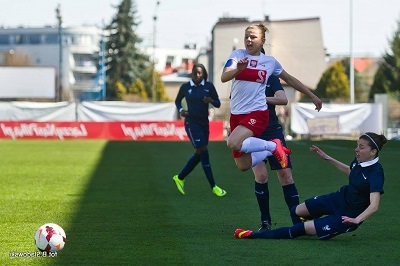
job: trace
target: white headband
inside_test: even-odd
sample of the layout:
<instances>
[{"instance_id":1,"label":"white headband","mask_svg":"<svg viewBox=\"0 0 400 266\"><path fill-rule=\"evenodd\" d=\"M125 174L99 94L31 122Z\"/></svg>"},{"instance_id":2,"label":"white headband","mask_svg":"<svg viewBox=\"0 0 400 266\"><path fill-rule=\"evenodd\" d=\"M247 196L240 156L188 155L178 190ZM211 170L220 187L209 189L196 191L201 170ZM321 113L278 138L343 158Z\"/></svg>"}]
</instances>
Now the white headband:
<instances>
[{"instance_id":1,"label":"white headband","mask_svg":"<svg viewBox=\"0 0 400 266\"><path fill-rule=\"evenodd\" d=\"M380 151L380 150L377 144L372 138L373 137L368 136L370 135L364 134L363 135L363 136L367 136L375 145L378 151Z\"/></svg>"}]
</instances>

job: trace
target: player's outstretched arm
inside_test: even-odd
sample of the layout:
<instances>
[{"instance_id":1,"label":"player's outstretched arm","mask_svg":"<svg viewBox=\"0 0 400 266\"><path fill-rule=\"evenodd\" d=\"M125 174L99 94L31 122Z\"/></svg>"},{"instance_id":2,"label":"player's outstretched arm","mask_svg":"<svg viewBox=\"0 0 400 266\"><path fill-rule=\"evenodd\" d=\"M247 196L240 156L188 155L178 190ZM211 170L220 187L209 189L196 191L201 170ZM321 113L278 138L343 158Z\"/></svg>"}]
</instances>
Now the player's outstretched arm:
<instances>
[{"instance_id":1,"label":"player's outstretched arm","mask_svg":"<svg viewBox=\"0 0 400 266\"><path fill-rule=\"evenodd\" d=\"M320 111L322 107L322 101L308 88L300 81L296 78L291 75L284 70L283 70L279 76L281 78L290 86L296 90L306 95L311 98L315 106L315 110Z\"/></svg>"},{"instance_id":2,"label":"player's outstretched arm","mask_svg":"<svg viewBox=\"0 0 400 266\"><path fill-rule=\"evenodd\" d=\"M339 170L347 174L348 175L350 174L350 170L349 166L335 159L328 155L318 147L314 145L313 144L310 148L311 153L312 152L315 152L318 156L324 160L328 161L332 164Z\"/></svg>"}]
</instances>

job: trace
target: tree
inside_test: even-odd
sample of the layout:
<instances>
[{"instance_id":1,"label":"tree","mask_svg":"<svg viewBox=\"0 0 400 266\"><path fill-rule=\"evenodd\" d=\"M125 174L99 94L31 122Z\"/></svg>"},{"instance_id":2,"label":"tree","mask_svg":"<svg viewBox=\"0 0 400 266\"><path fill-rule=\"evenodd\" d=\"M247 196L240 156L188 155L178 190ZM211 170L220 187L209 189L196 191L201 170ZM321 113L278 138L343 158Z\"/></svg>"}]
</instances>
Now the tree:
<instances>
[{"instance_id":1,"label":"tree","mask_svg":"<svg viewBox=\"0 0 400 266\"><path fill-rule=\"evenodd\" d=\"M106 29L109 33L108 39L105 46L106 48L106 68L107 96L112 98L116 97L121 98L121 86L117 85L117 81L121 83L124 88L129 88L136 79L141 77L148 66L150 64L149 57L140 51L139 44L143 41L135 32L139 24L136 16L137 10L135 0L123 0L118 7L118 11L110 24Z\"/></svg>"},{"instance_id":2,"label":"tree","mask_svg":"<svg viewBox=\"0 0 400 266\"><path fill-rule=\"evenodd\" d=\"M349 82L347 78L343 64L340 60L327 69L323 74L321 79L318 84L315 92L320 98L337 99L344 100L349 98Z\"/></svg>"},{"instance_id":3,"label":"tree","mask_svg":"<svg viewBox=\"0 0 400 266\"><path fill-rule=\"evenodd\" d=\"M127 89L126 88L123 84L122 82L118 81L116 81L114 85L115 87L115 95L117 99L122 99L123 96L127 93Z\"/></svg>"},{"instance_id":4,"label":"tree","mask_svg":"<svg viewBox=\"0 0 400 266\"><path fill-rule=\"evenodd\" d=\"M358 71L354 68L354 94L355 102L367 102L368 100L368 92L370 88L370 87L365 81ZM345 58L341 60L341 61L345 69L345 72L348 80L350 81L350 58Z\"/></svg>"},{"instance_id":5,"label":"tree","mask_svg":"<svg viewBox=\"0 0 400 266\"><path fill-rule=\"evenodd\" d=\"M142 79L141 78L137 78L134 83L132 83L128 90L128 94L132 95L134 98L134 99L138 100L147 101L148 99L148 95L146 90L145 85Z\"/></svg>"},{"instance_id":6,"label":"tree","mask_svg":"<svg viewBox=\"0 0 400 266\"><path fill-rule=\"evenodd\" d=\"M152 97L152 83L155 82L156 96L156 100L161 102L165 102L170 101L167 96L165 91L165 87L164 83L161 79L161 74L156 71L154 71L153 64L146 69L144 76L145 83L146 85L147 94L151 97ZM155 76L153 81L153 71Z\"/></svg>"},{"instance_id":7,"label":"tree","mask_svg":"<svg viewBox=\"0 0 400 266\"><path fill-rule=\"evenodd\" d=\"M390 43L390 47L383 57L383 62L379 67L376 74L375 73L374 81L371 87L369 98L372 99L374 98L374 94L379 93L390 93L396 96L400 96L400 19L397 23L397 28Z\"/></svg>"}]
</instances>

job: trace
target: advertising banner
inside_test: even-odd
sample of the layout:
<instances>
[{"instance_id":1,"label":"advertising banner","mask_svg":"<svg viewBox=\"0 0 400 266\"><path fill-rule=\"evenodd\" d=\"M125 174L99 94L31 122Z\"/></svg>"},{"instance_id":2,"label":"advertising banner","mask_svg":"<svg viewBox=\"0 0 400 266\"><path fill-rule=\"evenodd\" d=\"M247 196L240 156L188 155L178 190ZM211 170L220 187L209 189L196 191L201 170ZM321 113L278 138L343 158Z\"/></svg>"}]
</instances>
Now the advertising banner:
<instances>
[{"instance_id":1,"label":"advertising banner","mask_svg":"<svg viewBox=\"0 0 400 266\"><path fill-rule=\"evenodd\" d=\"M130 121L102 122L50 122L18 121L14 122L6 121L0 121L0 139L56 139L60 140L77 139L101 139L110 140L133 141L189 141L184 126L184 120L176 120L176 121L134 122ZM223 121L210 121L210 141L219 141L224 140L223 129Z\"/></svg>"}]
</instances>

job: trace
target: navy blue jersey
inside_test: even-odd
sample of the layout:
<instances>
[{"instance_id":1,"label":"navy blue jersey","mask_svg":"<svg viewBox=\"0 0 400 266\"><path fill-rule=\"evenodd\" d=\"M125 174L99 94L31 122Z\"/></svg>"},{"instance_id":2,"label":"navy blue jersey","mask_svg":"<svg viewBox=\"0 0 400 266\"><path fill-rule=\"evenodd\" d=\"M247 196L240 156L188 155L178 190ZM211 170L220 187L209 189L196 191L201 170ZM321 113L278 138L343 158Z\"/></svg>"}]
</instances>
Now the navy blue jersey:
<instances>
[{"instance_id":1,"label":"navy blue jersey","mask_svg":"<svg viewBox=\"0 0 400 266\"><path fill-rule=\"evenodd\" d=\"M378 162L378 158L371 161L359 163L355 158L350 165L351 171L349 177L349 184L341 188L340 191L344 200L346 204L351 210L355 210L361 212L365 210L370 204L370 193L375 192L380 192L382 195L384 192L383 188L384 180L384 174L382 165Z\"/></svg>"},{"instance_id":2,"label":"navy blue jersey","mask_svg":"<svg viewBox=\"0 0 400 266\"><path fill-rule=\"evenodd\" d=\"M356 230L361 223L359 225L345 224L342 221L342 215L354 218L361 214L370 204L370 193L377 192L383 194L384 175L382 165L378 162L378 158L371 161L359 163L355 158L350 165L351 171L349 177L349 184L342 187L336 192L330 193L305 200L306 207L314 220L314 224L318 237L322 240L329 239L343 233L350 232Z\"/></svg>"},{"instance_id":3,"label":"navy blue jersey","mask_svg":"<svg viewBox=\"0 0 400 266\"><path fill-rule=\"evenodd\" d=\"M189 82L182 84L175 100L175 105L179 111L182 107L182 102L183 98L185 98L187 105L189 116L185 117L185 122L194 122L203 125L208 125L209 108L209 104L203 102L203 97L211 97L214 101L212 104L214 107L219 108L221 104L216 90L214 86L211 82L203 81L197 86L196 86L191 79Z\"/></svg>"},{"instance_id":4,"label":"navy blue jersey","mask_svg":"<svg viewBox=\"0 0 400 266\"><path fill-rule=\"evenodd\" d=\"M281 131L282 129L277 116L275 108L277 106L267 102L269 113L269 120L267 129L262 133L261 138L265 139L264 138L263 136L267 136L272 134L273 131L274 133L278 127ZM284 90L280 82L278 77L274 75L271 75L267 81L265 93L266 97L274 97L275 93L276 92L280 90Z\"/></svg>"}]
</instances>

